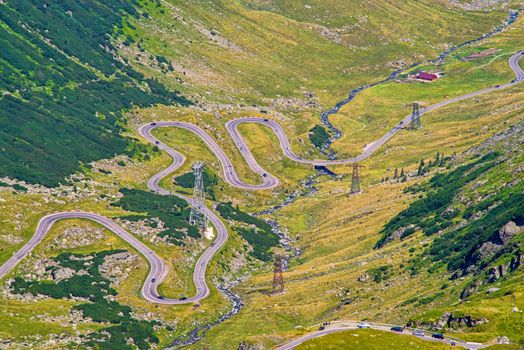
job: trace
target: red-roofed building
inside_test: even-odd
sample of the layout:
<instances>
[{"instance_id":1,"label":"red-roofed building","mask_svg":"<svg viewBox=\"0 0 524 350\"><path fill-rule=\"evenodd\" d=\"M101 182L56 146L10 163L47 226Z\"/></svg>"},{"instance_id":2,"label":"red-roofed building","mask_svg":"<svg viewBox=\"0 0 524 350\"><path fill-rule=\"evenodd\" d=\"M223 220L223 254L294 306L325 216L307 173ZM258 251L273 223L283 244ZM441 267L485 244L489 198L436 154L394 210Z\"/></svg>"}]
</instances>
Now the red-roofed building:
<instances>
[{"instance_id":1,"label":"red-roofed building","mask_svg":"<svg viewBox=\"0 0 524 350\"><path fill-rule=\"evenodd\" d=\"M418 79L420 79L428 81L434 81L438 79L438 77L437 75L425 72L419 72L416 77Z\"/></svg>"}]
</instances>

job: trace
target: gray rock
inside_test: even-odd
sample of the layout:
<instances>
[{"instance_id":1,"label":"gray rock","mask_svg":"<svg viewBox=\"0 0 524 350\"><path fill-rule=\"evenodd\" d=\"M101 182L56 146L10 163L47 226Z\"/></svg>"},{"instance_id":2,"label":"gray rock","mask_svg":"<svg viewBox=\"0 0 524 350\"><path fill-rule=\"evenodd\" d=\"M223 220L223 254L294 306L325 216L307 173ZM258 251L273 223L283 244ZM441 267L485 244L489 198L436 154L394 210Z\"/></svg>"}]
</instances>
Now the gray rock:
<instances>
[{"instance_id":1,"label":"gray rock","mask_svg":"<svg viewBox=\"0 0 524 350\"><path fill-rule=\"evenodd\" d=\"M357 280L360 282L364 282L368 281L370 276L368 274L365 274L358 276Z\"/></svg>"},{"instance_id":2,"label":"gray rock","mask_svg":"<svg viewBox=\"0 0 524 350\"><path fill-rule=\"evenodd\" d=\"M496 254L503 247L501 246L491 242L485 242L479 249L479 259L482 260L488 257L490 257Z\"/></svg>"},{"instance_id":3,"label":"gray rock","mask_svg":"<svg viewBox=\"0 0 524 350\"><path fill-rule=\"evenodd\" d=\"M507 244L514 236L521 232L522 229L518 226L517 226L515 222L511 221L510 221L504 225L499 231L499 237L503 244Z\"/></svg>"},{"instance_id":4,"label":"gray rock","mask_svg":"<svg viewBox=\"0 0 524 350\"><path fill-rule=\"evenodd\" d=\"M57 269L52 272L52 278L57 281L70 278L75 275L75 270L65 267L66 268L61 268Z\"/></svg>"},{"instance_id":5,"label":"gray rock","mask_svg":"<svg viewBox=\"0 0 524 350\"><path fill-rule=\"evenodd\" d=\"M492 287L488 289L487 292L489 294L495 293L496 292L500 290L500 288Z\"/></svg>"}]
</instances>

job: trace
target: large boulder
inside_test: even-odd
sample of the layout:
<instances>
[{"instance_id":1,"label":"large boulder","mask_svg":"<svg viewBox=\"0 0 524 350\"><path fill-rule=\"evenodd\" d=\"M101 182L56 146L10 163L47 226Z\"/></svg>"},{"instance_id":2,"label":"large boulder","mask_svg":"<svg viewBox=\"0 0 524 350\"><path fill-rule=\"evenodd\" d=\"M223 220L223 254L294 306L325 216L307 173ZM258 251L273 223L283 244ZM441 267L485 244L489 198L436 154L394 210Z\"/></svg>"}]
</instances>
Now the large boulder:
<instances>
[{"instance_id":1,"label":"large boulder","mask_svg":"<svg viewBox=\"0 0 524 350\"><path fill-rule=\"evenodd\" d=\"M499 231L499 237L501 241L503 244L507 244L512 238L522 231L522 227L517 226L516 222L510 221L504 225Z\"/></svg>"},{"instance_id":2,"label":"large boulder","mask_svg":"<svg viewBox=\"0 0 524 350\"><path fill-rule=\"evenodd\" d=\"M75 275L75 270L71 269L72 268L62 267L64 268L59 268L55 270L52 271L52 274L53 280L58 281L70 278Z\"/></svg>"}]
</instances>

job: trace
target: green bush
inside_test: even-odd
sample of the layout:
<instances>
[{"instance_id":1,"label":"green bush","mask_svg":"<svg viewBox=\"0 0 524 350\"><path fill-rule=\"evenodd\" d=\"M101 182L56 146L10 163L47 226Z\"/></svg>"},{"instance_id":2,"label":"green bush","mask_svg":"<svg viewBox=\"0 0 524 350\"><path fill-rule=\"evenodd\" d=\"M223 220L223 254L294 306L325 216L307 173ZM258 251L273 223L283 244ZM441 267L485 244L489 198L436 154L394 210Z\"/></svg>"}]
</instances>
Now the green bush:
<instances>
[{"instance_id":1,"label":"green bush","mask_svg":"<svg viewBox=\"0 0 524 350\"><path fill-rule=\"evenodd\" d=\"M323 126L319 125L315 125L309 132L309 137L312 144L316 147L320 149L322 149L326 144L329 140L330 136L329 134Z\"/></svg>"},{"instance_id":2,"label":"green bush","mask_svg":"<svg viewBox=\"0 0 524 350\"><path fill-rule=\"evenodd\" d=\"M271 232L264 231L253 228L245 228L239 227L234 230L245 239L253 248L251 255L258 259L263 261L267 261L271 260L272 256L270 249L278 244L278 236Z\"/></svg>"},{"instance_id":3,"label":"green bush","mask_svg":"<svg viewBox=\"0 0 524 350\"><path fill-rule=\"evenodd\" d=\"M213 201L216 197L213 187L218 184L218 177L209 169L205 168L202 175L203 182L205 191ZM174 178L174 182L178 185L185 188L193 188L195 179L193 172L188 172L184 174Z\"/></svg>"},{"instance_id":4,"label":"green bush","mask_svg":"<svg viewBox=\"0 0 524 350\"><path fill-rule=\"evenodd\" d=\"M198 228L189 224L190 207L187 202L175 196L171 195L161 196L148 191L124 188L119 191L124 195L119 200L111 205L120 207L125 210L144 214L143 216L137 215L124 216L121 218L133 221L146 220L153 217L159 218L165 225L166 230L158 234L162 237L167 237L173 243L179 245L183 244L183 239L188 235L195 238L201 238Z\"/></svg>"},{"instance_id":5,"label":"green bush","mask_svg":"<svg viewBox=\"0 0 524 350\"><path fill-rule=\"evenodd\" d=\"M236 227L235 231L243 237L253 248L251 255L263 261L267 261L271 259L270 249L278 244L279 240L278 235L273 232L271 225L260 219L241 211L238 207L234 208L231 202L226 203L220 203L216 208L222 217L227 219L234 220L247 225L247 227Z\"/></svg>"}]
</instances>

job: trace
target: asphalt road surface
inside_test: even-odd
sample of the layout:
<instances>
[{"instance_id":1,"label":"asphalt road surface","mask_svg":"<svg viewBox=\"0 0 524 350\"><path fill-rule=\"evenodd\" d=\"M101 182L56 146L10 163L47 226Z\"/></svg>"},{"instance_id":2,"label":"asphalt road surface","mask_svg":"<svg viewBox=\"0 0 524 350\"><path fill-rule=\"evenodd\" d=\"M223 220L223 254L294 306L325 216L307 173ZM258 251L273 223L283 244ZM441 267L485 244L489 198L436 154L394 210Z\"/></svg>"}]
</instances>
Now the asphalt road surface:
<instances>
[{"instance_id":1,"label":"asphalt road surface","mask_svg":"<svg viewBox=\"0 0 524 350\"><path fill-rule=\"evenodd\" d=\"M185 157L156 138L151 134L151 130L158 127L179 127L191 131L201 138L215 154L221 163L226 182L236 187L251 190L269 189L279 185L279 180L263 169L255 160L237 129L238 125L242 123L260 123L268 126L275 132L284 153L288 158L301 163L317 165L328 165L353 163L366 159L400 130L409 124L411 116L406 116L401 122L378 140L368 146L362 154L357 157L343 160L306 160L294 154L291 149L289 141L282 127L273 120L258 118L241 118L228 122L226 126L232 138L252 170L260 175L263 183L256 185L247 184L240 180L230 160L218 144L202 129L195 125L183 122L167 121L148 124L141 127L138 132L149 141L171 156L173 160L172 164L150 178L147 184L151 190L161 195L172 194L159 186L160 180L174 171L184 163ZM34 235L25 245L0 267L0 280L4 277L39 244L56 221L66 219L87 219L103 225L129 243L145 256L150 265L150 271L141 291L142 296L148 301L163 304L182 304L196 302L208 296L210 291L205 279L206 267L213 256L226 242L228 235L226 227L216 215L208 208L204 206L197 208L206 213L217 234L215 239L199 258L194 269L193 278L197 293L191 297L182 299L171 299L162 297L158 294L157 287L166 277L168 270L162 259L156 255L153 251L107 217L92 213L82 212L63 212L47 215L40 220ZM520 51L512 56L509 60L509 65L517 76L512 82L471 93L438 103L421 110L421 114L469 98L509 87L524 80L524 72L517 63L524 55L524 51ZM191 198L173 193L193 206L196 205Z\"/></svg>"},{"instance_id":2,"label":"asphalt road surface","mask_svg":"<svg viewBox=\"0 0 524 350\"><path fill-rule=\"evenodd\" d=\"M275 350L290 350L303 343L309 340L317 338L322 336L339 332L359 329L358 325L361 322L351 321L343 321L325 326L325 329L308 334L276 348ZM443 339L438 339L431 337L431 333L421 330L417 330L424 334L423 336L419 335L418 338L428 341L438 342L450 345L454 343L455 346L473 350L487 347L487 345L478 343L466 342L453 338L446 337ZM394 325L390 325L366 322L370 329L393 332L390 327L395 327ZM403 334L412 335L415 329L409 329L405 328L403 332L394 332L398 334ZM395 326L399 328L403 326Z\"/></svg>"}]
</instances>

